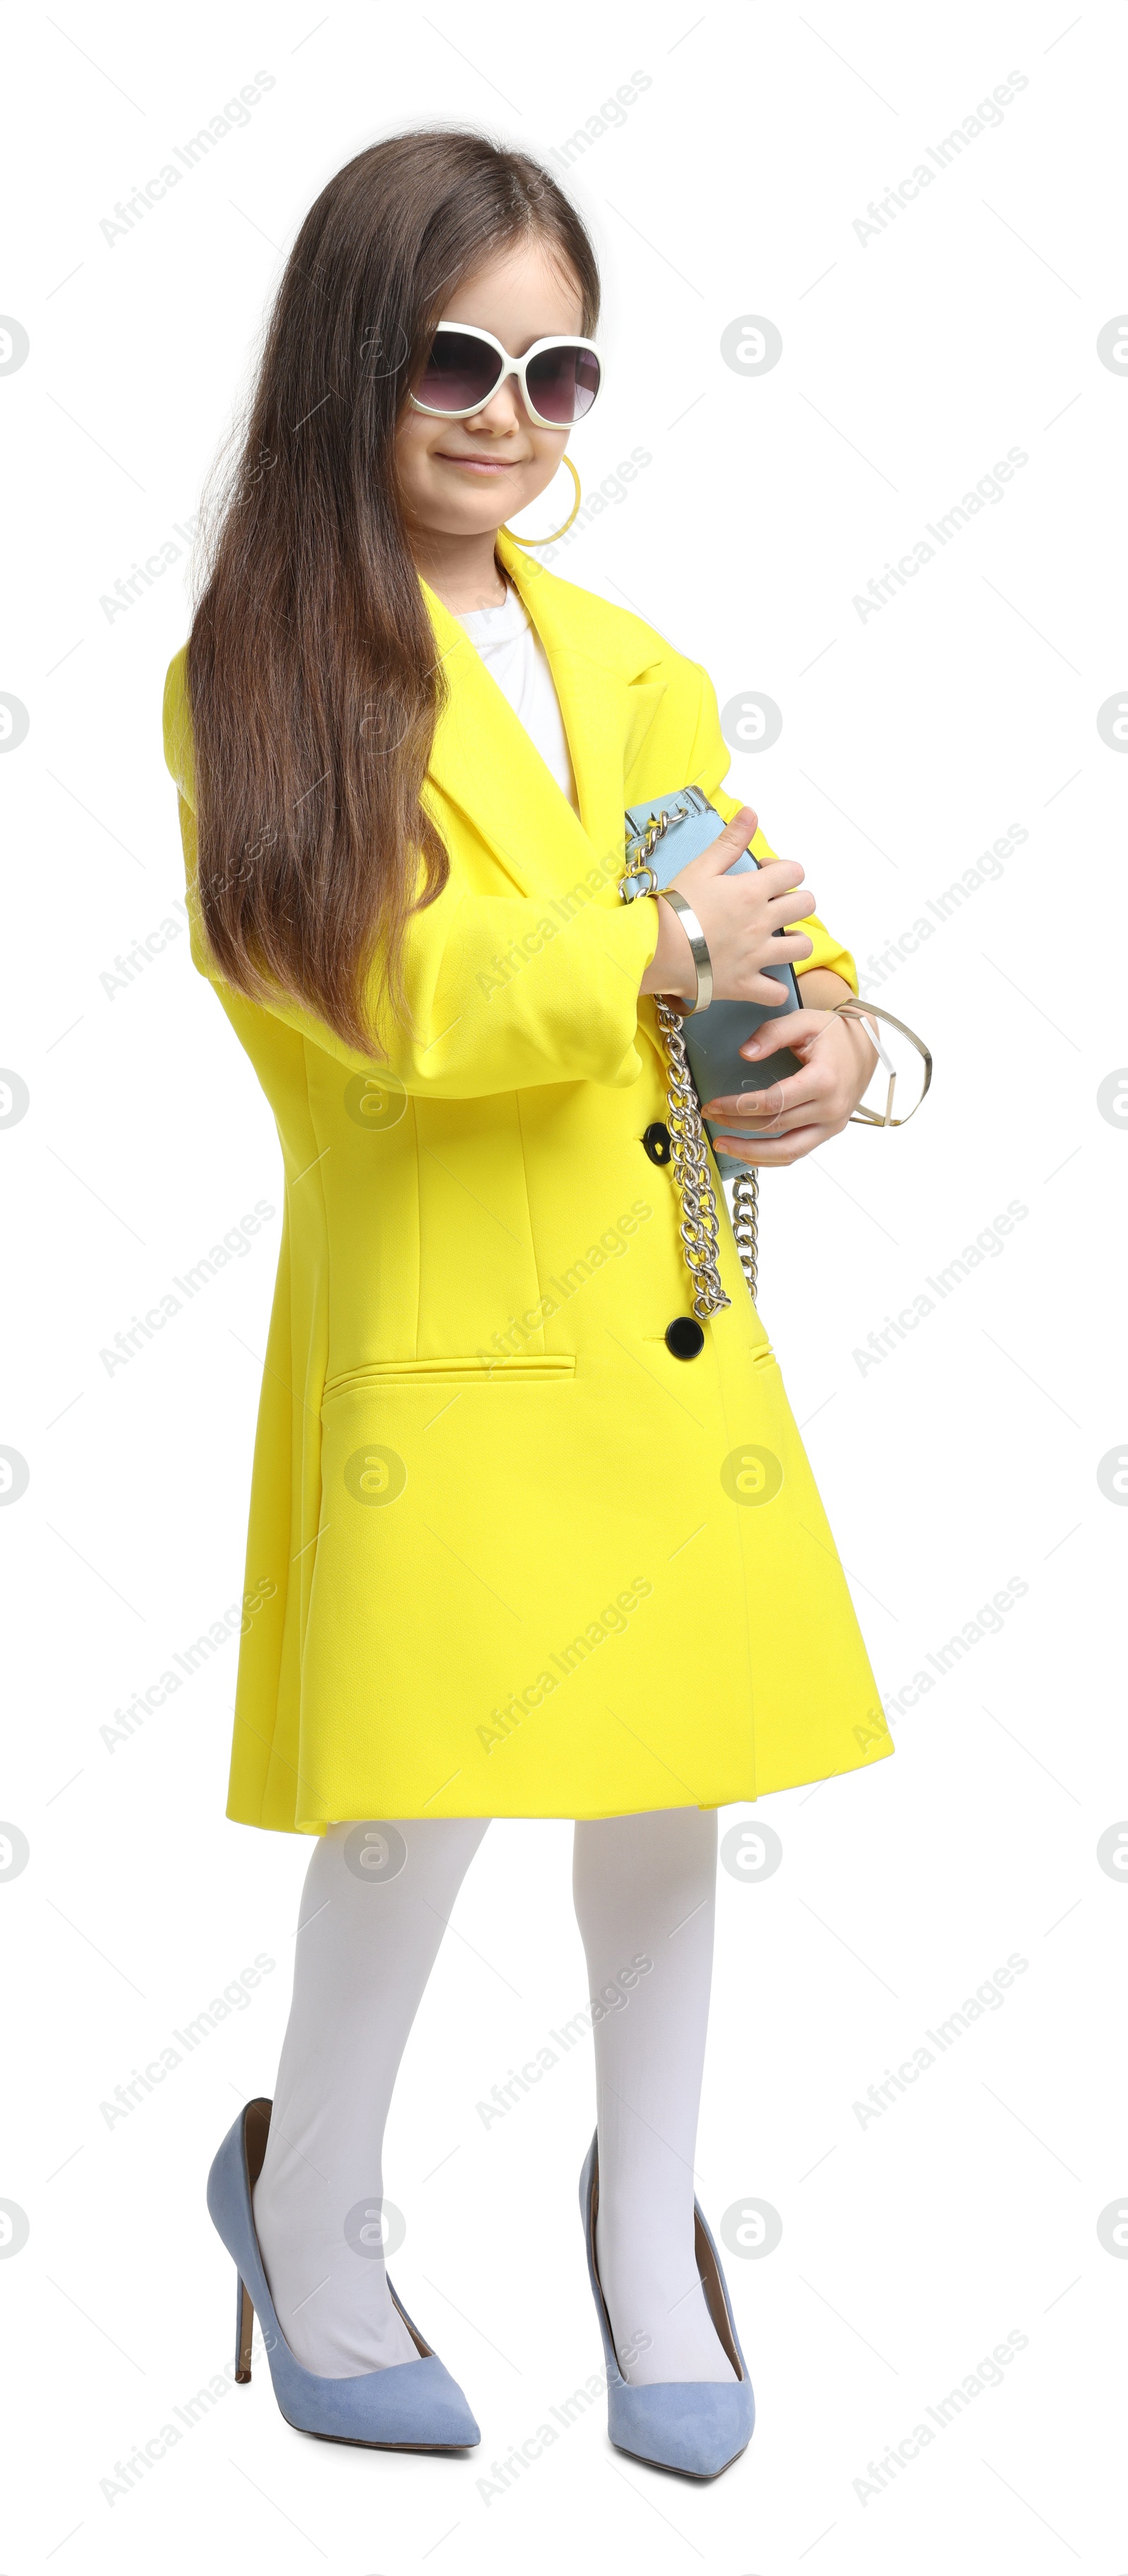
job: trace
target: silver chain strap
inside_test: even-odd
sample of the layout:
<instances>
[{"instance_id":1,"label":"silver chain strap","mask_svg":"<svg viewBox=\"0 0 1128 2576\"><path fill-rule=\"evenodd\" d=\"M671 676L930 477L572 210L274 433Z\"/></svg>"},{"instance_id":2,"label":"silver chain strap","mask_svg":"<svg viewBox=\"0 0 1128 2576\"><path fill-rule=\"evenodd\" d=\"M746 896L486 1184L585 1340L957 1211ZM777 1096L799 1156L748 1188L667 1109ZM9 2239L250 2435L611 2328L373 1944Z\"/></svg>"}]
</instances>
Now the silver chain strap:
<instances>
[{"instance_id":1,"label":"silver chain strap","mask_svg":"<svg viewBox=\"0 0 1128 2576\"><path fill-rule=\"evenodd\" d=\"M736 1245L751 1299L755 1304L757 1289L758 1246L758 1171L753 1167L746 1167L738 1176L734 1185L733 1208L733 1228Z\"/></svg>"},{"instance_id":2,"label":"silver chain strap","mask_svg":"<svg viewBox=\"0 0 1128 2576\"><path fill-rule=\"evenodd\" d=\"M680 1232L686 1264L694 1290L693 1313L702 1320L730 1306L731 1301L720 1280L718 1214L697 1094L689 1067L680 1016L660 993L654 998L667 1061L667 1124L670 1132L672 1176L681 1202Z\"/></svg>"},{"instance_id":3,"label":"silver chain strap","mask_svg":"<svg viewBox=\"0 0 1128 2576\"><path fill-rule=\"evenodd\" d=\"M732 1305L720 1277L717 1201L708 1159L708 1147L684 1039L683 1018L660 993L654 997L667 1063L667 1123L670 1135L672 1176L680 1198L682 1248L693 1289L693 1312L700 1321ZM747 1168L737 1179L734 1191L733 1233L751 1299L756 1300L758 1192L756 1170ZM624 880L650 877L649 893L658 893L656 876L649 865L651 853L670 825L672 817L665 812L651 818L647 831L628 860Z\"/></svg>"}]
</instances>

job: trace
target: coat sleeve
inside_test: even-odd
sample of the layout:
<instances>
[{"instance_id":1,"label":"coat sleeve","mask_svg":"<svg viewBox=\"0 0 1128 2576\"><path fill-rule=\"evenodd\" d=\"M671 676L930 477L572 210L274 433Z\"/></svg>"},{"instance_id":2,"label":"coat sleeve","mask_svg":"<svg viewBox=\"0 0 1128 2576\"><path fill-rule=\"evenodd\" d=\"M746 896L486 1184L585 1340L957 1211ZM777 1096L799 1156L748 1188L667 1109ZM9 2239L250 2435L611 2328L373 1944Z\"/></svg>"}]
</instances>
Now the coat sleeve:
<instances>
[{"instance_id":1,"label":"coat sleeve","mask_svg":"<svg viewBox=\"0 0 1128 2576\"><path fill-rule=\"evenodd\" d=\"M704 791L726 822L732 820L744 800L734 796L720 784L731 765L731 754L721 731L716 695L707 673L701 668L701 702L690 776ZM854 958L815 913L795 925L813 940L812 954L794 969L799 978L816 968L828 968L840 975L857 995L858 981ZM779 857L758 828L750 846L754 856L763 864Z\"/></svg>"},{"instance_id":2,"label":"coat sleeve","mask_svg":"<svg viewBox=\"0 0 1128 2576\"><path fill-rule=\"evenodd\" d=\"M606 867L593 866L586 881L587 900L476 895L452 879L437 900L410 920L405 955L405 978L411 1025L379 1019L379 977L372 977L369 1014L386 1051L381 1060L409 1092L443 1098L485 1097L533 1086L588 1080L619 1089L634 1083L643 1065L637 1042L641 979L658 943L658 907L650 903L621 904ZM224 981L209 949L198 902L195 805L190 736L183 682L183 656L176 657L165 691L165 758L178 787L193 962L219 988ZM374 1072L375 1059L350 1049L329 1027L276 987L262 1005L281 1021L355 1072Z\"/></svg>"}]
</instances>

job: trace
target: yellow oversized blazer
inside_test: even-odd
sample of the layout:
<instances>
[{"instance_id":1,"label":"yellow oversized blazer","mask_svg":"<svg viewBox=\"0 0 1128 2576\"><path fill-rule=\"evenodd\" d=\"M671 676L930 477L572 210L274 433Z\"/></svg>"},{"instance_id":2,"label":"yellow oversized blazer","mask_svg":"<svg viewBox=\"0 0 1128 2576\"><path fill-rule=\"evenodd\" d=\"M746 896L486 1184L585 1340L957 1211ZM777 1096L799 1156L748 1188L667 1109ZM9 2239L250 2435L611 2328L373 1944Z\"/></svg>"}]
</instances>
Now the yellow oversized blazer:
<instances>
[{"instance_id":1,"label":"yellow oversized blazer","mask_svg":"<svg viewBox=\"0 0 1128 2576\"><path fill-rule=\"evenodd\" d=\"M451 693L436 733L426 799L452 858L446 891L413 921L407 969L413 1028L396 1027L386 1068L362 1056L285 996L259 1008L224 984L207 949L196 899L194 789L183 651L171 664L165 691L165 757L179 788L194 962L209 977L273 1107L285 1170L285 1215L254 1457L228 1814L267 1828L318 1833L330 1820L480 1815L585 1817L741 1800L864 1765L893 1751L844 1575L763 1324L750 1301L721 1197L721 1273L732 1304L706 1324L701 1354L682 1362L665 1346L666 1325L692 1309L673 1180L642 1143L667 1106L654 1004L638 990L657 937L656 906L620 902L624 805L696 780L728 820L740 802L720 789L729 764L709 678L639 618L548 573L502 534L498 552L547 648L580 795L577 817L456 618L423 586ZM852 960L812 916L813 957L856 983Z\"/></svg>"}]
</instances>

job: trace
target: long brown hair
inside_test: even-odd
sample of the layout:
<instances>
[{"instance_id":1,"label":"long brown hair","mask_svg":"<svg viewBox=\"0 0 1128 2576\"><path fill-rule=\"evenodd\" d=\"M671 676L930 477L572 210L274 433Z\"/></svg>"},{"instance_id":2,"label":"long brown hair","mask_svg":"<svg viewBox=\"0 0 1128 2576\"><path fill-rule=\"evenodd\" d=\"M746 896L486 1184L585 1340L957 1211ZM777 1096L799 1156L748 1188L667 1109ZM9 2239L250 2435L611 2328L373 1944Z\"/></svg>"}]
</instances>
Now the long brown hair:
<instances>
[{"instance_id":1,"label":"long brown hair","mask_svg":"<svg viewBox=\"0 0 1128 2576\"><path fill-rule=\"evenodd\" d=\"M530 158L468 130L426 130L395 135L358 154L324 188L299 229L270 319L259 372L233 466L209 513L212 531L187 657L199 829L199 897L206 936L223 979L253 1000L279 986L358 1051L376 1056L382 1045L363 998L378 955L380 996L404 1012L403 947L410 914L434 901L449 878L449 854L421 799L437 721L447 694L401 508L395 454L396 425L451 290L495 251L539 234L576 275L588 337L597 321L600 280L585 225L550 174Z\"/></svg>"}]
</instances>

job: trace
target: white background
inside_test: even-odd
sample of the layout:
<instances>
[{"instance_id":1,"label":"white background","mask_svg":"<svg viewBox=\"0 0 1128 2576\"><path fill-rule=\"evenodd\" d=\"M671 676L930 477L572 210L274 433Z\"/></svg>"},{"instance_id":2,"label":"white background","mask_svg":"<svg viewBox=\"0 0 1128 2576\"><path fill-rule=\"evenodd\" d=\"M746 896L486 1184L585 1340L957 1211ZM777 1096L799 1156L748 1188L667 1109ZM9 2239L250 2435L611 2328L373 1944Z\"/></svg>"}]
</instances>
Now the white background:
<instances>
[{"instance_id":1,"label":"white background","mask_svg":"<svg viewBox=\"0 0 1128 2576\"><path fill-rule=\"evenodd\" d=\"M1126 294L1123 9L719 6L484 11L206 4L178 13L67 2L9 23L5 306L30 335L27 362L2 378L7 604L0 685L29 710L28 738L2 760L7 928L2 1059L29 1087L28 1113L1 1131L9 1291L1 1440L28 1461L28 1491L0 1514L9 1588L9 1769L0 1805L31 1847L0 1896L11 1934L5 2053L11 2076L0 2190L31 2222L27 2246L0 2265L10 2365L7 2570L257 2564L286 2571L598 2565L729 2571L1122 2568L1123 2316L1128 2267L1098 2239L1098 2216L1128 2192L1121 2090L1124 1879L1097 1864L1097 1837L1128 1813L1113 1612L1127 1523L1096 1474L1128 1433L1112 1314L1123 1273L1111 1227L1127 1145L1097 1086L1126 1062L1119 874L1128 763L1097 733L1097 710L1124 688L1124 384L1095 345ZM396 2285L470 2395L484 2438L472 2461L410 2460L317 2445L284 2427L263 2366L151 2466L116 2472L230 2357L234 2279L204 2209L205 2170L240 2101L273 2086L307 1846L223 1820L235 1644L124 1742L100 1731L239 1595L254 1415L279 1221L112 1374L99 1352L281 1180L271 1115L181 936L117 991L101 980L183 891L174 799L159 743L162 677L188 626L183 559L112 618L101 602L196 509L298 221L335 168L391 127L462 120L547 155L639 69L651 85L572 171L605 271L609 390L573 451L589 490L638 444L653 461L558 558L566 577L635 607L711 671L722 704L755 689L782 709L780 740L730 773L887 1003L934 1046L933 1096L904 1134L851 1133L764 1188L761 1307L820 1481L883 1693L895 1694L1012 1577L1026 1585L1008 1618L894 1720L894 1761L762 1803L784 1857L762 1883L720 1872L718 1954L697 2186L712 2221L751 2195L779 2210L783 2241L763 2260L725 2259L760 2409L748 2455L712 2488L658 2477L608 2449L599 2405L494 2497L477 2484L601 2363L575 2200L594 2104L587 2043L488 2131L475 2105L585 2000L565 1823L497 1824L470 1875L406 2060L387 2139L386 2190L408 2219ZM99 2106L261 1951L275 1963L250 2002L112 2127ZM276 85L189 178L112 244L99 224L261 68ZM853 600L1014 446L1028 463L886 606L863 621ZM923 193L863 243L853 224L1015 68L1028 86ZM1014 1952L1028 1965L918 2081L863 2127L853 2106ZM880 989L864 966L1016 821L1029 838ZM1028 2339L1003 2376L872 2494L854 2485L1010 2332ZM1014 1200L1026 1215L880 1363L855 1354ZM783 357L759 378L724 363L721 333L747 314L776 322Z\"/></svg>"}]
</instances>

